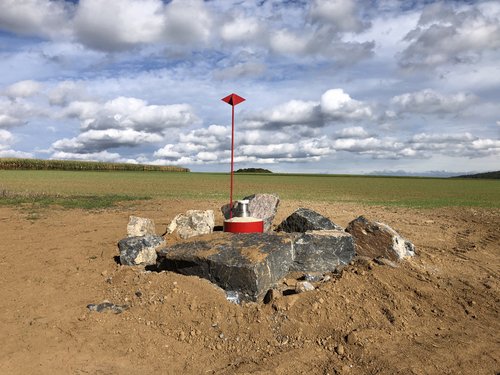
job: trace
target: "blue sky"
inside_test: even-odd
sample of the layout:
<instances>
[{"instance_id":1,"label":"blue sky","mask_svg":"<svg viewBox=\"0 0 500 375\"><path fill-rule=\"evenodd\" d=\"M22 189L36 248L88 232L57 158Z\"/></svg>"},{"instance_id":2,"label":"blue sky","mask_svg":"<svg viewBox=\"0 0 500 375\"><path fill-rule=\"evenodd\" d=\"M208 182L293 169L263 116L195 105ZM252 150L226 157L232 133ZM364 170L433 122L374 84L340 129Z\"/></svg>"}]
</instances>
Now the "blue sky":
<instances>
[{"instance_id":1,"label":"blue sky","mask_svg":"<svg viewBox=\"0 0 500 375\"><path fill-rule=\"evenodd\" d=\"M219 99L233 92L248 99L236 108L236 168L261 167L281 172L368 173L379 171L403 171L420 174L430 171L460 172L498 170L500 166L500 7L499 1L454 1L256 0L252 1L224 0L79 0L0 0L0 157L24 157L131 162L185 166L195 171L227 171L229 166L231 109Z\"/></svg>"}]
</instances>

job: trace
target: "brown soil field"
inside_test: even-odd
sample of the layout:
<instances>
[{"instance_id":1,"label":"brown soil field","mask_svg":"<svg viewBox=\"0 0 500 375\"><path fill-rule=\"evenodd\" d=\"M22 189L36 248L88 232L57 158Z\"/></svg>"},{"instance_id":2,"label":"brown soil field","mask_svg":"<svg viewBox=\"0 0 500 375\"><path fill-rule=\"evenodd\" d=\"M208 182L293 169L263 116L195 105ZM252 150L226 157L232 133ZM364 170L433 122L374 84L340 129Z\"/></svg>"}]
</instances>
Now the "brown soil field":
<instances>
[{"instance_id":1,"label":"brown soil field","mask_svg":"<svg viewBox=\"0 0 500 375\"><path fill-rule=\"evenodd\" d=\"M240 306L227 302L224 293L205 280L164 272L147 272L143 269L120 266L114 259L118 254L117 241L125 237L129 214L155 219L157 233L161 234L174 216L189 209L213 209L222 225L219 209L223 201L155 200L124 205L100 211L69 210L54 208L32 211L26 208L0 207L0 284L0 374L341 374L500 374L500 347L499 290L500 210L469 208L414 209L296 201L281 202L275 225L299 207L313 208L342 226L362 214L370 219L387 223L415 244L418 255L394 268L365 261L356 261L311 292L282 296L270 303L251 303ZM122 314L90 312L86 305L105 301L130 305Z\"/></svg>"}]
</instances>

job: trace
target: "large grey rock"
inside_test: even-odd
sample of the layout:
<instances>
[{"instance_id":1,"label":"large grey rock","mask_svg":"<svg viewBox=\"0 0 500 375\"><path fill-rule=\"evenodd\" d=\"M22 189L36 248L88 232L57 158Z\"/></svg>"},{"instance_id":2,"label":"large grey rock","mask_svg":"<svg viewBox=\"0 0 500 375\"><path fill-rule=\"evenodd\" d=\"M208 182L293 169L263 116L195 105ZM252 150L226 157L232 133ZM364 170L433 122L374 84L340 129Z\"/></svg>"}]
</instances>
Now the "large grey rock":
<instances>
[{"instance_id":1,"label":"large grey rock","mask_svg":"<svg viewBox=\"0 0 500 375\"><path fill-rule=\"evenodd\" d=\"M190 210L183 214L177 215L172 221L167 228L167 233L170 234L176 231L181 238L184 239L201 235L212 233L215 223L213 210Z\"/></svg>"},{"instance_id":2,"label":"large grey rock","mask_svg":"<svg viewBox=\"0 0 500 375\"><path fill-rule=\"evenodd\" d=\"M148 218L143 218L134 216L130 216L129 221L127 227L127 237L143 236L149 234L156 235L155 229L155 225L153 220Z\"/></svg>"},{"instance_id":3,"label":"large grey rock","mask_svg":"<svg viewBox=\"0 0 500 375\"><path fill-rule=\"evenodd\" d=\"M321 230L317 231L309 231L296 238L293 244L294 252L294 261L290 270L304 272L324 272L333 271L350 263L355 255L354 241L351 235L343 231L335 230Z\"/></svg>"},{"instance_id":4,"label":"large grey rock","mask_svg":"<svg viewBox=\"0 0 500 375\"><path fill-rule=\"evenodd\" d=\"M350 222L346 229L354 238L357 255L375 258L382 257L391 260L398 261L406 257L415 256L415 248L413 244L399 235L394 229L383 223L371 221L361 216Z\"/></svg>"},{"instance_id":5,"label":"large grey rock","mask_svg":"<svg viewBox=\"0 0 500 375\"><path fill-rule=\"evenodd\" d=\"M256 218L264 220L264 232L269 232L272 228L272 223L277 211L280 200L278 195L274 194L260 194L254 194L246 197L243 199L249 201L248 208L249 216ZM220 208L226 220L230 218L230 205L226 204ZM235 215L237 210L237 202L233 202L233 215Z\"/></svg>"},{"instance_id":6,"label":"large grey rock","mask_svg":"<svg viewBox=\"0 0 500 375\"><path fill-rule=\"evenodd\" d=\"M277 231L281 231L290 233L295 232L299 232L303 233L307 231L318 230L343 230L343 228L334 223L329 219L318 213L310 209L304 208L299 208L282 222L280 224L277 228Z\"/></svg>"},{"instance_id":7,"label":"large grey rock","mask_svg":"<svg viewBox=\"0 0 500 375\"><path fill-rule=\"evenodd\" d=\"M161 236L151 235L149 234L144 236L128 237L123 239L118 242L118 246L120 251L120 264L125 265L133 266L140 265L152 265L156 264L157 255L156 250L165 244L165 240Z\"/></svg>"},{"instance_id":8,"label":"large grey rock","mask_svg":"<svg viewBox=\"0 0 500 375\"><path fill-rule=\"evenodd\" d=\"M201 239L192 239L172 246L159 251L158 269L165 269L187 275L195 275L209 280L227 291L237 292L240 299L244 301L256 301L264 297L265 293L277 283L284 276L288 273L292 260L292 245L290 236L271 233L233 234L220 232L209 237L205 236Z\"/></svg>"}]
</instances>

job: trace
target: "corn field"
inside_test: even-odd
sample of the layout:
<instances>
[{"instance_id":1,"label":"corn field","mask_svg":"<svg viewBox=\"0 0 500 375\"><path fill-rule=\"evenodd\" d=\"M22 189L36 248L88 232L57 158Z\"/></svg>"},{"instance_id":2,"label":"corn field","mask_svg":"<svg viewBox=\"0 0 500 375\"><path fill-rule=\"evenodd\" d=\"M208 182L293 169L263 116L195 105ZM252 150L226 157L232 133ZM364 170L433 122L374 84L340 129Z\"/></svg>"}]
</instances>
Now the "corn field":
<instances>
[{"instance_id":1,"label":"corn field","mask_svg":"<svg viewBox=\"0 0 500 375\"><path fill-rule=\"evenodd\" d=\"M187 168L172 166L164 166L122 163L95 162L85 161L57 160L28 159L8 158L0 158L0 170L56 170L79 171L149 171L172 172L189 172L191 171Z\"/></svg>"}]
</instances>

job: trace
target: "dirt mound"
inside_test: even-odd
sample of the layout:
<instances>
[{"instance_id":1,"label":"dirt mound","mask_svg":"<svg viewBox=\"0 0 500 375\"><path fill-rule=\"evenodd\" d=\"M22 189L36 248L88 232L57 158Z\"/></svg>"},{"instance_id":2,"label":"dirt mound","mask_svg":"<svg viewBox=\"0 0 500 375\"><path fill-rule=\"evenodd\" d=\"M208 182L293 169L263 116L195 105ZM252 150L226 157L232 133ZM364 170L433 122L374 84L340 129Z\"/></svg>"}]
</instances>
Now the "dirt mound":
<instances>
[{"instance_id":1,"label":"dirt mound","mask_svg":"<svg viewBox=\"0 0 500 375\"><path fill-rule=\"evenodd\" d=\"M76 374L135 374L139 373L232 374L496 374L500 371L499 358L499 234L500 214L499 210L455 209L417 210L354 205L299 202L285 202L280 207L274 223L278 223L299 207L310 207L344 226L360 214L388 224L415 244L418 256L394 267L365 260L354 263L311 292L282 296L268 304L251 303L241 306L229 303L224 293L205 280L167 272L157 273L120 266L116 261L118 240L125 237L129 214L155 219L158 233L162 233L176 214L191 209L218 209L223 202L149 201L98 212L52 209L34 213L24 209L0 208L0 224L2 240L0 315L0 367L3 374L45 373ZM86 305L106 301L129 307L122 314L90 312Z\"/></svg>"}]
</instances>

